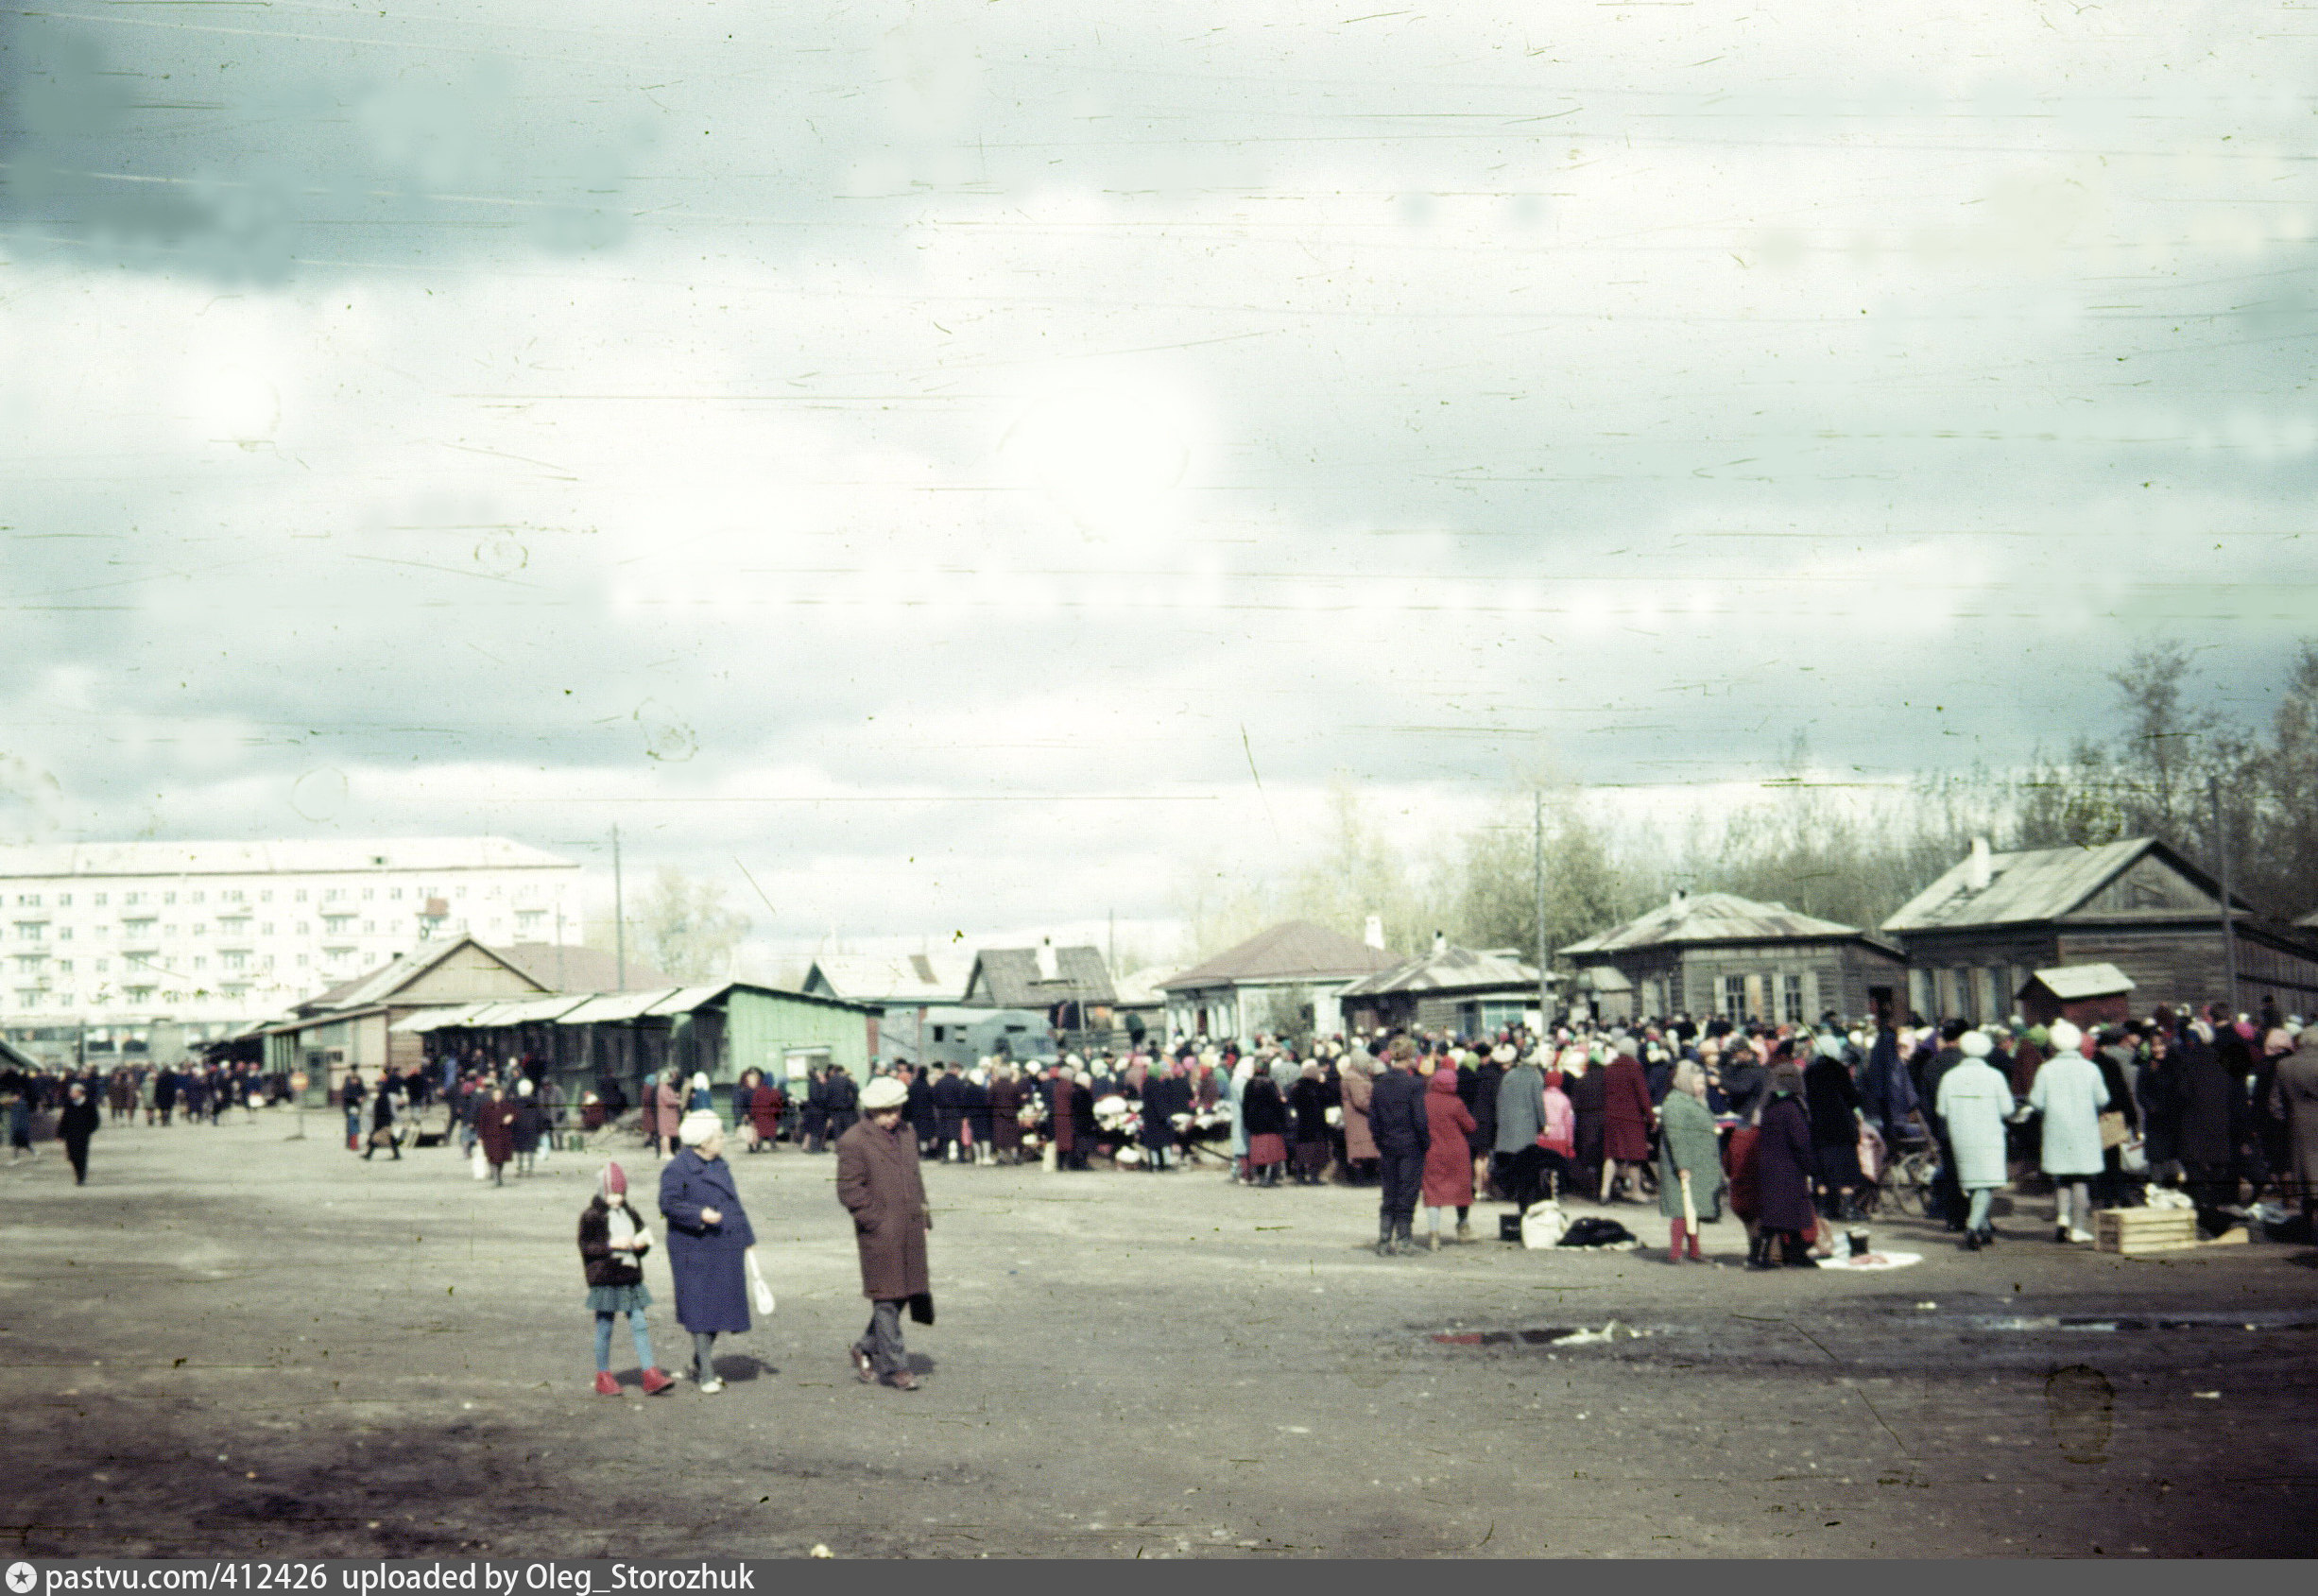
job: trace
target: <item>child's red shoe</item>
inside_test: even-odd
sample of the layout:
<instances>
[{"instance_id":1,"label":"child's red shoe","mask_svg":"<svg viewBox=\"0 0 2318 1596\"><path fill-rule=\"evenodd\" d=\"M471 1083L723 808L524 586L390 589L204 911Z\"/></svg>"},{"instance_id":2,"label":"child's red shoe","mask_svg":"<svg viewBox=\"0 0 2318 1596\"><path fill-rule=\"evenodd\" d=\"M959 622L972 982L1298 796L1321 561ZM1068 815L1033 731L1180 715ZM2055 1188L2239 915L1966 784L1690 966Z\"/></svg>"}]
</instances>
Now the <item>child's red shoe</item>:
<instances>
[{"instance_id":1,"label":"child's red shoe","mask_svg":"<svg viewBox=\"0 0 2318 1596\"><path fill-rule=\"evenodd\" d=\"M614 1397L620 1395L620 1388L615 1377L608 1371L599 1371L594 1379L594 1392L600 1396Z\"/></svg>"},{"instance_id":2,"label":"child's red shoe","mask_svg":"<svg viewBox=\"0 0 2318 1596\"><path fill-rule=\"evenodd\" d=\"M671 1376L657 1368L643 1370L642 1379L643 1391L648 1396L659 1394L673 1387L677 1382Z\"/></svg>"}]
</instances>

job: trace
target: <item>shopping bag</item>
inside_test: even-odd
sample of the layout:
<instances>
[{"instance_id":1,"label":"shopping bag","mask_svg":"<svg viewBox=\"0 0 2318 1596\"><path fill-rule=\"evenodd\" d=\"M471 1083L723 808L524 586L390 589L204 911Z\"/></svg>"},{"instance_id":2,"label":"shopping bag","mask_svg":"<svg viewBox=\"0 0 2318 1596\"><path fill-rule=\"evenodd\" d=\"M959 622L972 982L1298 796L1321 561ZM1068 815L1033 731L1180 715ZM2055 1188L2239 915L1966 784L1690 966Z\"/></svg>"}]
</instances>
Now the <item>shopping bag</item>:
<instances>
[{"instance_id":1,"label":"shopping bag","mask_svg":"<svg viewBox=\"0 0 2318 1596\"><path fill-rule=\"evenodd\" d=\"M776 1312L776 1297L761 1271L754 1250L750 1249L745 1255L755 1312L760 1315L770 1316Z\"/></svg>"},{"instance_id":2,"label":"shopping bag","mask_svg":"<svg viewBox=\"0 0 2318 1596\"><path fill-rule=\"evenodd\" d=\"M472 1148L471 1163L472 1178L478 1181L485 1181L489 1178L490 1169L488 1159L479 1141Z\"/></svg>"}]
</instances>

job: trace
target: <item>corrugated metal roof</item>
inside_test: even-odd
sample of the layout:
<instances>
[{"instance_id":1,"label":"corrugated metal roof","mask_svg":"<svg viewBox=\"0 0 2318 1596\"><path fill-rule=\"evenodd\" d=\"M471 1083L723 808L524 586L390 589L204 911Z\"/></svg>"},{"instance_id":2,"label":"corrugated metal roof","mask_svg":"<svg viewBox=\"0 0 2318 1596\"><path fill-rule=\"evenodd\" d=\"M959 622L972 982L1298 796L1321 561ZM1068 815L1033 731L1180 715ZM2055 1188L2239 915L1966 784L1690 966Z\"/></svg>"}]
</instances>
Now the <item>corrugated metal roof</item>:
<instances>
[{"instance_id":1,"label":"corrugated metal roof","mask_svg":"<svg viewBox=\"0 0 2318 1596\"><path fill-rule=\"evenodd\" d=\"M561 993L532 999L510 1001L499 1005L497 1011L479 1019L484 1024L503 1025L540 1022L557 1019L589 999L588 994Z\"/></svg>"},{"instance_id":2,"label":"corrugated metal roof","mask_svg":"<svg viewBox=\"0 0 2318 1596\"><path fill-rule=\"evenodd\" d=\"M829 954L813 961L823 984L837 997L856 1002L921 1004L956 1002L963 996L970 970L970 960L953 952L884 954ZM806 985L813 981L809 970Z\"/></svg>"},{"instance_id":3,"label":"corrugated metal roof","mask_svg":"<svg viewBox=\"0 0 2318 1596\"><path fill-rule=\"evenodd\" d=\"M1696 893L1657 907L1623 925L1573 943L1559 951L1566 955L1619 952L1661 945L1735 941L1811 940L1861 935L1858 928L1789 910L1783 903L1755 901L1726 892Z\"/></svg>"},{"instance_id":4,"label":"corrugated metal roof","mask_svg":"<svg viewBox=\"0 0 2318 1596\"><path fill-rule=\"evenodd\" d=\"M675 995L683 988L642 993L635 992L602 994L587 999L576 1007L559 1016L557 1022L560 1024L577 1024L632 1020L645 1015L659 1003Z\"/></svg>"},{"instance_id":5,"label":"corrugated metal roof","mask_svg":"<svg viewBox=\"0 0 2318 1596\"><path fill-rule=\"evenodd\" d=\"M467 1017L495 1004L488 1002L478 1002L443 1008L426 1009L407 1016L389 1026L390 1032L401 1034L421 1034L463 1024Z\"/></svg>"},{"instance_id":6,"label":"corrugated metal roof","mask_svg":"<svg viewBox=\"0 0 2318 1596\"><path fill-rule=\"evenodd\" d=\"M2143 836L2092 848L2064 848L1993 853L1989 857L1989 884L1976 893L1970 887L1972 862L1968 857L1955 865L1882 923L1888 933L1964 926L2035 922L2059 918L2073 910L2157 843Z\"/></svg>"},{"instance_id":7,"label":"corrugated metal roof","mask_svg":"<svg viewBox=\"0 0 2318 1596\"><path fill-rule=\"evenodd\" d=\"M2102 962L2035 970L2033 976L2057 998L2065 1002L2132 991L2137 984L2112 963Z\"/></svg>"},{"instance_id":8,"label":"corrugated metal roof","mask_svg":"<svg viewBox=\"0 0 2318 1596\"><path fill-rule=\"evenodd\" d=\"M644 1012L649 1016L661 1017L689 1013L711 1002L731 988L736 983L728 981L711 985L700 985L682 987L652 1004Z\"/></svg>"},{"instance_id":9,"label":"corrugated metal roof","mask_svg":"<svg viewBox=\"0 0 2318 1596\"><path fill-rule=\"evenodd\" d=\"M1412 992L1518 988L1535 991L1537 971L1510 954L1451 946L1362 979L1343 989L1342 998Z\"/></svg>"},{"instance_id":10,"label":"corrugated metal roof","mask_svg":"<svg viewBox=\"0 0 2318 1596\"><path fill-rule=\"evenodd\" d=\"M1310 921L1286 921L1159 983L1168 991L1247 982L1356 979L1389 970L1403 961L1398 956Z\"/></svg>"}]
</instances>

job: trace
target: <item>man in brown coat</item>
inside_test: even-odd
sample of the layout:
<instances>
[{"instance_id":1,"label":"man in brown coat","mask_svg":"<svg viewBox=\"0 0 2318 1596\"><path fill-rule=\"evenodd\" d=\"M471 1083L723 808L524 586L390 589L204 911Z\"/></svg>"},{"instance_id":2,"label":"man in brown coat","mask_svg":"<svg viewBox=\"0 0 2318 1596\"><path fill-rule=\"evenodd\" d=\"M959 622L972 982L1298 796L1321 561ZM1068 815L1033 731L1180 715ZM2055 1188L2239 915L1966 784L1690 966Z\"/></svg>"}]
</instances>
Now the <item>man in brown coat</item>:
<instances>
[{"instance_id":1,"label":"man in brown coat","mask_svg":"<svg viewBox=\"0 0 2318 1596\"><path fill-rule=\"evenodd\" d=\"M836 1193L854 1220L864 1295L873 1302L873 1315L865 1335L848 1349L858 1378L865 1384L874 1379L903 1392L919 1388L903 1348L900 1313L906 1303L920 1322L932 1323L925 1236L933 1225L920 1177L915 1133L902 1129L908 1090L891 1076L879 1076L864 1090L860 1103L866 1116L841 1136L837 1143Z\"/></svg>"}]
</instances>

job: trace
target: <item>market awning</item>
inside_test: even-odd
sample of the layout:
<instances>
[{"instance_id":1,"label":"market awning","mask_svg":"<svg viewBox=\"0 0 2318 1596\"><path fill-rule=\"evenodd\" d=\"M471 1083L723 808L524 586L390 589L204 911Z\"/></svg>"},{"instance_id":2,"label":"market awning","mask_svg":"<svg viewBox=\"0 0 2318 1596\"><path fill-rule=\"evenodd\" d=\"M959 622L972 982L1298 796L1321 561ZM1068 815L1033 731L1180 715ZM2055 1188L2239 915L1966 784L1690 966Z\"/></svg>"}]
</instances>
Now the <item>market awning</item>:
<instances>
[{"instance_id":1,"label":"market awning","mask_svg":"<svg viewBox=\"0 0 2318 1596\"><path fill-rule=\"evenodd\" d=\"M493 1005L487 1003L472 1003L452 1007L422 1010L409 1015L390 1025L388 1031L398 1034L422 1034L438 1029L464 1024L467 1017L477 1011Z\"/></svg>"},{"instance_id":2,"label":"market awning","mask_svg":"<svg viewBox=\"0 0 2318 1596\"><path fill-rule=\"evenodd\" d=\"M646 1012L653 1016L671 1016L692 1012L725 993L734 983L725 982L713 985L682 987L655 1003Z\"/></svg>"},{"instance_id":3,"label":"market awning","mask_svg":"<svg viewBox=\"0 0 2318 1596\"><path fill-rule=\"evenodd\" d=\"M589 994L554 994L526 1000L511 1001L496 1004L487 1016L479 1018L477 1022L493 1026L502 1026L543 1022L555 1020L577 1006L592 1000Z\"/></svg>"},{"instance_id":4,"label":"market awning","mask_svg":"<svg viewBox=\"0 0 2318 1596\"><path fill-rule=\"evenodd\" d=\"M558 1017L557 1024L580 1024L634 1020L651 1012L656 1004L674 996L684 988L673 988L647 992L631 992L602 994L587 999L576 1007Z\"/></svg>"}]
</instances>

